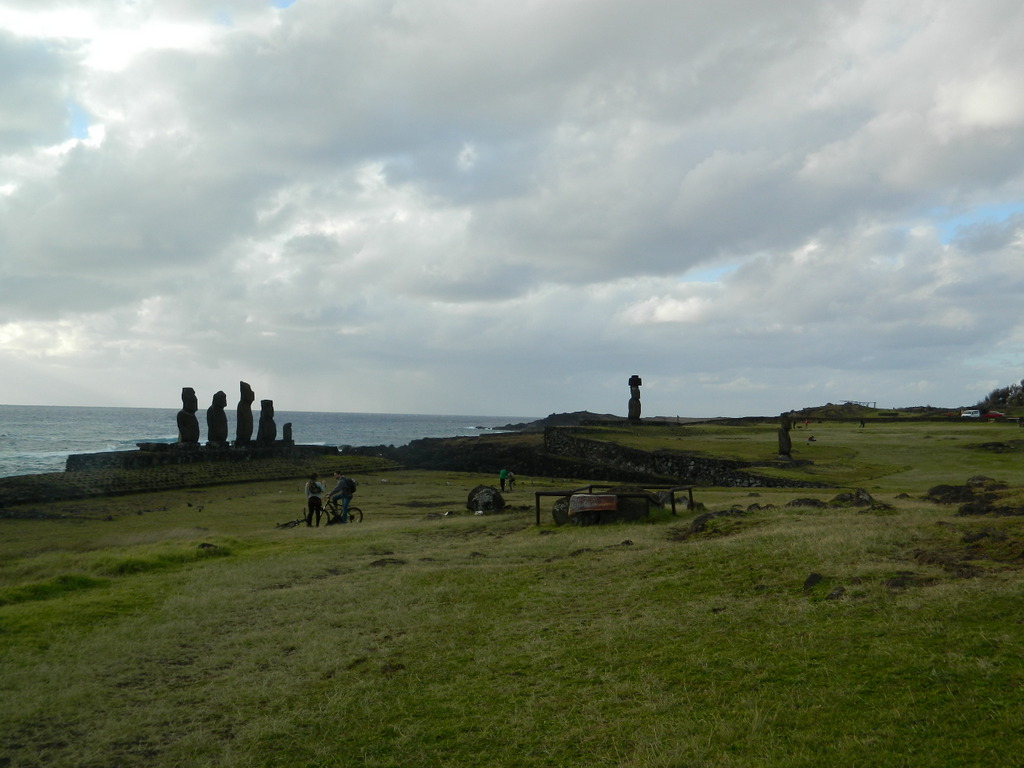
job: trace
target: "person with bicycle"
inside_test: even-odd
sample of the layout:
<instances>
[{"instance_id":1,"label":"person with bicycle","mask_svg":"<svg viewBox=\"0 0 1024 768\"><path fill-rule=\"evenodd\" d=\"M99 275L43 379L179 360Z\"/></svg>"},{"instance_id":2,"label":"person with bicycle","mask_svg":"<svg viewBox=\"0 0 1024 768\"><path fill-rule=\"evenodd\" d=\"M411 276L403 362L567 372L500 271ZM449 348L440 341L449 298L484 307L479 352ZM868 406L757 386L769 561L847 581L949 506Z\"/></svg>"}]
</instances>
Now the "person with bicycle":
<instances>
[{"instance_id":1,"label":"person with bicycle","mask_svg":"<svg viewBox=\"0 0 1024 768\"><path fill-rule=\"evenodd\" d=\"M336 480L336 485L329 494L329 499L336 501L340 500L341 506L341 523L349 523L349 505L353 494L355 490L355 483L342 475L339 471L334 471L334 477Z\"/></svg>"},{"instance_id":2,"label":"person with bicycle","mask_svg":"<svg viewBox=\"0 0 1024 768\"><path fill-rule=\"evenodd\" d=\"M319 482L317 473L313 473L305 485L305 491L307 499L307 508L306 523L307 527L311 527L314 514L315 514L317 527L319 527L322 514L322 498L324 491L324 486Z\"/></svg>"}]
</instances>

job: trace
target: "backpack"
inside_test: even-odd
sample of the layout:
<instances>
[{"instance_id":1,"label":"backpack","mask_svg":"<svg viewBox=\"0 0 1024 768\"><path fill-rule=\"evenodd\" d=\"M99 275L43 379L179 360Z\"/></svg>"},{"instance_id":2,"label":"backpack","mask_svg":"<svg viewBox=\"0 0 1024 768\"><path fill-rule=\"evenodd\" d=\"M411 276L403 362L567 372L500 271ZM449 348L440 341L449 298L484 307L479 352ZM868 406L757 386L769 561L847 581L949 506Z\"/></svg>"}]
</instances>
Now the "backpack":
<instances>
[{"instance_id":1,"label":"backpack","mask_svg":"<svg viewBox=\"0 0 1024 768\"><path fill-rule=\"evenodd\" d=\"M355 481L350 478L346 478L346 485L348 492L350 495L355 493L357 487Z\"/></svg>"}]
</instances>

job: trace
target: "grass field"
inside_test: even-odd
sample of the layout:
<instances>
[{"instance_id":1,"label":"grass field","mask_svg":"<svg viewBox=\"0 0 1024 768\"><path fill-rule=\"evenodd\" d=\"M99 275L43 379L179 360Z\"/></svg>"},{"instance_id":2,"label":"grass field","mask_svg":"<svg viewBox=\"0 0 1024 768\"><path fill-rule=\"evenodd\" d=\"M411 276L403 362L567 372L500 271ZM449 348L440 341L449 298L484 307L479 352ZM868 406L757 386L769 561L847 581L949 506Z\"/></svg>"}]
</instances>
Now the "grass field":
<instances>
[{"instance_id":1,"label":"grass field","mask_svg":"<svg viewBox=\"0 0 1024 768\"><path fill-rule=\"evenodd\" d=\"M861 428L856 421L816 422L791 429L793 468L777 467L778 424L761 424L739 427L714 422L673 427L610 427L582 428L576 431L582 437L606 440L647 451L672 450L773 465L757 469L760 474L803 480L815 480L842 486L860 486L872 491L923 492L931 486L958 478L960 482L973 474L996 474L1005 481L1024 486L1024 429L1009 421L991 423L956 419L938 422L879 422Z\"/></svg>"},{"instance_id":2,"label":"grass field","mask_svg":"<svg viewBox=\"0 0 1024 768\"><path fill-rule=\"evenodd\" d=\"M827 503L839 491L696 489L703 508L677 516L658 509L643 523L576 528L534 523L534 491L574 487L588 479L521 479L505 513L480 517L464 511L468 489L494 478L451 473L398 471L361 475L357 501L367 516L362 525L276 529L302 512L300 479L158 492L49 505L58 520L0 519L0 766L396 766L1018 766L1024 739L1023 516L957 514L958 507L922 500L926 489L983 474L1007 485L999 497L1012 507L1024 479L1014 430L1005 425L871 425L871 435L847 425L815 424L813 446L794 441L796 458L813 458L811 471L842 486L864 486L879 503L874 507L785 505L811 495ZM773 449L774 430L661 434L717 456Z\"/></svg>"}]
</instances>

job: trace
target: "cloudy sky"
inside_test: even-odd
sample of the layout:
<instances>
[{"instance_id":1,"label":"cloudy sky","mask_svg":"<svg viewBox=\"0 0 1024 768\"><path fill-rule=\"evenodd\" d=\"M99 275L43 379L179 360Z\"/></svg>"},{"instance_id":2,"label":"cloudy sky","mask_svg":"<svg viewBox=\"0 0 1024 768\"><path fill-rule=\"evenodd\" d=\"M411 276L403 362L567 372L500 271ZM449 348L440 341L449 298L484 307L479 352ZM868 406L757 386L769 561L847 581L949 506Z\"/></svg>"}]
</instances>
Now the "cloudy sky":
<instances>
[{"instance_id":1,"label":"cloudy sky","mask_svg":"<svg viewBox=\"0 0 1024 768\"><path fill-rule=\"evenodd\" d=\"M771 415L787 409L852 399L890 406L971 404L1024 372L1024 44L1024 5L1010 0L274 0L0 0L0 399L1 403L179 407L181 386L195 387L203 409L219 389L235 404L240 379L282 409L528 416L583 409L626 414L629 376L640 374L644 415Z\"/></svg>"}]
</instances>

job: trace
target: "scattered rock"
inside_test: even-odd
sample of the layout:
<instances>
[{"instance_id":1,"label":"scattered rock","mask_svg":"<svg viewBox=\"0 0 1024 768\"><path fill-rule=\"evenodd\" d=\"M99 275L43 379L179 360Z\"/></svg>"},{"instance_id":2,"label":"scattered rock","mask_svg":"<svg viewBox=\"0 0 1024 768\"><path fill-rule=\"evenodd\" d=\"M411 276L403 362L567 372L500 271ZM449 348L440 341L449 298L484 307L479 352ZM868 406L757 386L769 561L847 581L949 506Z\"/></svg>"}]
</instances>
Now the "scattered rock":
<instances>
[{"instance_id":1,"label":"scattered rock","mask_svg":"<svg viewBox=\"0 0 1024 768\"><path fill-rule=\"evenodd\" d=\"M976 516L997 513L999 508L986 499L978 499L961 505L957 512L958 516Z\"/></svg>"},{"instance_id":2,"label":"scattered rock","mask_svg":"<svg viewBox=\"0 0 1024 768\"><path fill-rule=\"evenodd\" d=\"M717 517L737 514L737 510L731 509L727 511L717 512L708 512L697 516L691 523L689 531L692 534L698 533L705 530L709 521Z\"/></svg>"},{"instance_id":3,"label":"scattered rock","mask_svg":"<svg viewBox=\"0 0 1024 768\"><path fill-rule=\"evenodd\" d=\"M945 504L962 503L974 500L975 496L974 492L969 486L957 486L941 484L929 489L925 494L924 499L938 503Z\"/></svg>"},{"instance_id":4,"label":"scattered rock","mask_svg":"<svg viewBox=\"0 0 1024 768\"><path fill-rule=\"evenodd\" d=\"M1006 541L1007 536L1004 532L991 529L983 529L969 533L965 533L962 538L963 543L974 543L989 538L995 541Z\"/></svg>"},{"instance_id":5,"label":"scattered rock","mask_svg":"<svg viewBox=\"0 0 1024 768\"><path fill-rule=\"evenodd\" d=\"M804 507L819 508L827 508L827 503L821 500L813 498L798 498L800 499L795 499L785 504L786 508Z\"/></svg>"},{"instance_id":6,"label":"scattered rock","mask_svg":"<svg viewBox=\"0 0 1024 768\"><path fill-rule=\"evenodd\" d=\"M476 513L480 512L485 513L491 513L502 512L505 508L505 502L502 496L498 490L492 486L478 485L469 492L466 507L470 511Z\"/></svg>"},{"instance_id":7,"label":"scattered rock","mask_svg":"<svg viewBox=\"0 0 1024 768\"><path fill-rule=\"evenodd\" d=\"M823 580L822 574L813 571L805 580L803 584L803 590L806 591L810 590Z\"/></svg>"},{"instance_id":8,"label":"scattered rock","mask_svg":"<svg viewBox=\"0 0 1024 768\"><path fill-rule=\"evenodd\" d=\"M966 485L971 488L982 489L988 491L1003 489L1007 487L1005 483L999 482L987 476L978 475L970 478L966 481Z\"/></svg>"},{"instance_id":9,"label":"scattered rock","mask_svg":"<svg viewBox=\"0 0 1024 768\"><path fill-rule=\"evenodd\" d=\"M876 507L876 502L872 496L864 489L857 489L853 492L845 492L839 494L831 500L831 503L845 506Z\"/></svg>"}]
</instances>

